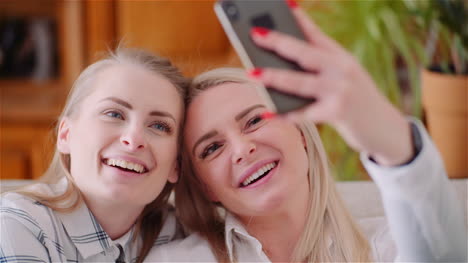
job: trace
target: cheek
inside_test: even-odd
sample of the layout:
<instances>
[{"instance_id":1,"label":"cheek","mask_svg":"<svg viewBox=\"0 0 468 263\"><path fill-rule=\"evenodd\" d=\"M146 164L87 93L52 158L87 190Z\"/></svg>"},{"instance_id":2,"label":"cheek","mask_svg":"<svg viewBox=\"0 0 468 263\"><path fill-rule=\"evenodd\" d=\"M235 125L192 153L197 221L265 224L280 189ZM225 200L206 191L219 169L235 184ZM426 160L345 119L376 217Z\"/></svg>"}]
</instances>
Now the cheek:
<instances>
[{"instance_id":1,"label":"cheek","mask_svg":"<svg viewBox=\"0 0 468 263\"><path fill-rule=\"evenodd\" d=\"M284 156L296 164L297 167L307 166L308 160L307 154L301 133L298 128L290 124L286 124L277 122L279 123L273 123L263 129L259 129L256 135L256 139L261 142L265 145L269 146L281 151L282 155Z\"/></svg>"},{"instance_id":2,"label":"cheek","mask_svg":"<svg viewBox=\"0 0 468 263\"><path fill-rule=\"evenodd\" d=\"M103 139L98 134L87 131L80 132L76 130L71 139L70 144L70 158L71 174L74 178L83 177L86 175L91 175L95 169L96 165L98 161L97 158L100 147L104 142L99 139Z\"/></svg>"},{"instance_id":3,"label":"cheek","mask_svg":"<svg viewBox=\"0 0 468 263\"><path fill-rule=\"evenodd\" d=\"M165 138L157 137L152 139L150 143L151 151L153 155L157 162L162 163L173 163L177 157L178 151L177 146L177 139L175 138Z\"/></svg>"},{"instance_id":4,"label":"cheek","mask_svg":"<svg viewBox=\"0 0 468 263\"><path fill-rule=\"evenodd\" d=\"M95 120L88 121L90 122L80 124L79 126L73 128L77 128L71 131L77 144L88 144L90 148L92 146L96 147L107 143L112 140L118 139L120 131L119 127L110 124L106 124Z\"/></svg>"},{"instance_id":5,"label":"cheek","mask_svg":"<svg viewBox=\"0 0 468 263\"><path fill-rule=\"evenodd\" d=\"M309 168L309 159L307 153L306 147L301 134L298 130L296 130L289 134L289 138L295 138L290 140L283 140L282 143L283 143L282 148L284 149L286 158L288 158L290 164L289 168L292 169L291 172L296 174L303 175L307 175Z\"/></svg>"},{"instance_id":6,"label":"cheek","mask_svg":"<svg viewBox=\"0 0 468 263\"><path fill-rule=\"evenodd\" d=\"M94 132L97 130L90 131L90 129L83 129L75 125L70 131L69 137L70 141L70 154L72 163L81 159L85 159L91 155L92 148L97 146L95 142L99 142L100 135Z\"/></svg>"},{"instance_id":7,"label":"cheek","mask_svg":"<svg viewBox=\"0 0 468 263\"><path fill-rule=\"evenodd\" d=\"M195 172L200 181L211 188L214 185L216 185L216 182L218 178L212 171L213 170L211 166L207 165L201 165L203 166L198 165L196 166L195 167Z\"/></svg>"},{"instance_id":8,"label":"cheek","mask_svg":"<svg viewBox=\"0 0 468 263\"><path fill-rule=\"evenodd\" d=\"M288 131L290 132L286 133L285 133L283 138L291 138L288 140L280 140L281 146L285 150L286 154L292 156L296 161L296 163L300 164L304 163L308 163L307 153L306 146L300 131L296 128L295 127L292 129Z\"/></svg>"},{"instance_id":9,"label":"cheek","mask_svg":"<svg viewBox=\"0 0 468 263\"><path fill-rule=\"evenodd\" d=\"M71 150L70 155L71 157L72 171L81 171L79 172L91 171L100 160L98 160L102 151L107 148L112 144L119 141L120 130L118 127L100 122L95 120L86 120L73 127L70 131L70 142Z\"/></svg>"},{"instance_id":10,"label":"cheek","mask_svg":"<svg viewBox=\"0 0 468 263\"><path fill-rule=\"evenodd\" d=\"M276 142L281 143L285 145L295 146L299 144L303 145L303 142L301 133L299 129L295 126L289 123L286 123L278 121L279 122L274 123L266 129L265 130L271 140L272 136Z\"/></svg>"},{"instance_id":11,"label":"cheek","mask_svg":"<svg viewBox=\"0 0 468 263\"><path fill-rule=\"evenodd\" d=\"M225 168L223 164L220 160L215 160L208 163L196 165L195 168L196 173L199 178L204 184L215 192L216 191L223 188L226 184L228 175L228 169Z\"/></svg>"}]
</instances>

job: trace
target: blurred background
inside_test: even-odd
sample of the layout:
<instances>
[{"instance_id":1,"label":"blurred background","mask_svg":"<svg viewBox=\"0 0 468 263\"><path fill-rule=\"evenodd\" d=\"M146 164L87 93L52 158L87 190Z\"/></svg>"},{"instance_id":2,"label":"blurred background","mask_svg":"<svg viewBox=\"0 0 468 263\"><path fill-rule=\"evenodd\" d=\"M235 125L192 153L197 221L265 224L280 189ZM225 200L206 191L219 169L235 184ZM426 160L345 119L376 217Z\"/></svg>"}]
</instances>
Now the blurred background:
<instances>
[{"instance_id":1,"label":"blurred background","mask_svg":"<svg viewBox=\"0 0 468 263\"><path fill-rule=\"evenodd\" d=\"M84 68L120 44L130 47L143 48L169 58L189 76L220 66L242 66L225 35L213 11L214 0L194 1L146 1L112 0L63 1L53 0L1 0L0 8L0 179L35 179L41 176L47 167L54 145L53 129L68 92L74 80ZM453 177L468 177L467 107L468 93L468 35L467 0L386 0L352 1L324 0L320 1L299 1L299 3L322 29L355 55L372 76L385 95L404 112L424 121L443 156L449 175ZM322 125L320 131L329 155L334 175L339 181L369 179L359 161L359 155L347 147L332 128Z\"/></svg>"}]
</instances>

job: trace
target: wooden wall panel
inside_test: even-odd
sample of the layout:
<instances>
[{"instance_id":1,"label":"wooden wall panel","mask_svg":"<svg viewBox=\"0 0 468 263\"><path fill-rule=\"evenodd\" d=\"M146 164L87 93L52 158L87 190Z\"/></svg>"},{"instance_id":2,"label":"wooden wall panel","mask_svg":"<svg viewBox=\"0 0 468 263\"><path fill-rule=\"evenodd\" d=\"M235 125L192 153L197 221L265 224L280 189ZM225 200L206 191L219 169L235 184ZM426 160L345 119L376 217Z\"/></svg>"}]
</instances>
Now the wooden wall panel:
<instances>
[{"instance_id":1,"label":"wooden wall panel","mask_svg":"<svg viewBox=\"0 0 468 263\"><path fill-rule=\"evenodd\" d=\"M61 72L59 72L63 86L62 88L69 89L74 80L78 77L79 73L83 70L84 66L83 30L83 3L80 1L56 1L58 20L59 42L60 68Z\"/></svg>"},{"instance_id":2,"label":"wooden wall panel","mask_svg":"<svg viewBox=\"0 0 468 263\"><path fill-rule=\"evenodd\" d=\"M0 153L0 179L24 179L28 178L28 171L30 171L30 161L27 154L18 150L6 149L1 148Z\"/></svg>"},{"instance_id":3,"label":"wooden wall panel","mask_svg":"<svg viewBox=\"0 0 468 263\"><path fill-rule=\"evenodd\" d=\"M116 10L117 20L117 35L126 41L138 44L148 48L155 49L160 52L173 54L177 53L182 54L189 54L196 50L203 53L224 53L228 46L227 40L217 20L213 10L213 1L131 1L121 0L117 2Z\"/></svg>"},{"instance_id":4,"label":"wooden wall panel","mask_svg":"<svg viewBox=\"0 0 468 263\"><path fill-rule=\"evenodd\" d=\"M7 124L3 123L0 128L1 138L0 142L1 148L0 153L1 157L0 164L0 179L35 179L41 176L47 168L52 155L53 146L50 141L50 128L46 125L40 125L32 126L24 124Z\"/></svg>"},{"instance_id":5,"label":"wooden wall panel","mask_svg":"<svg viewBox=\"0 0 468 263\"><path fill-rule=\"evenodd\" d=\"M84 67L83 36L83 1L48 0L44 1L30 0L0 1L0 13L12 16L40 17L45 16L50 17L57 25L57 32L58 77L42 81L38 81L32 78L8 79L0 79L0 178L32 179L41 176L48 164L53 143L47 142L49 132L64 103L66 95L72 83Z\"/></svg>"},{"instance_id":6,"label":"wooden wall panel","mask_svg":"<svg viewBox=\"0 0 468 263\"><path fill-rule=\"evenodd\" d=\"M108 50L112 50L117 46L118 42L115 30L115 1L111 0L104 0L100 1L88 0L85 3L84 22L85 30L84 34L85 38L85 47L86 64L90 64L101 58Z\"/></svg>"},{"instance_id":7,"label":"wooden wall panel","mask_svg":"<svg viewBox=\"0 0 468 263\"><path fill-rule=\"evenodd\" d=\"M228 40L213 11L213 0L205 1L134 1L118 0L115 7L116 31L117 37L129 46L141 47L170 58L188 75L193 75L209 68L220 66L240 66L239 60L233 51Z\"/></svg>"},{"instance_id":8,"label":"wooden wall panel","mask_svg":"<svg viewBox=\"0 0 468 263\"><path fill-rule=\"evenodd\" d=\"M56 13L55 6L55 1L48 1L26 0L18 0L14 1L10 0L1 0L0 3L1 16L12 16L19 17L17 16L40 17L44 16L49 17L55 17Z\"/></svg>"}]
</instances>

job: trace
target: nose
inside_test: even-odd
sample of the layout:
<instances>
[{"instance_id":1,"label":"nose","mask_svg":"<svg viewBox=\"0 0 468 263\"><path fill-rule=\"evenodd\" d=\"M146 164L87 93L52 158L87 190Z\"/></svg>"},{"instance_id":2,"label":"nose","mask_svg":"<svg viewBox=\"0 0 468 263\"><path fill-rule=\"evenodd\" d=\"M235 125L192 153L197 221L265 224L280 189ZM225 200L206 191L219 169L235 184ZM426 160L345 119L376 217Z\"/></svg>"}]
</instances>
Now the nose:
<instances>
[{"instance_id":1,"label":"nose","mask_svg":"<svg viewBox=\"0 0 468 263\"><path fill-rule=\"evenodd\" d=\"M251 141L251 140L244 136L239 136L239 137L232 141L233 154L232 155L232 163L235 164L239 164L243 163L246 159L248 159L251 154L255 153L256 149L256 147L255 143Z\"/></svg>"},{"instance_id":2,"label":"nose","mask_svg":"<svg viewBox=\"0 0 468 263\"><path fill-rule=\"evenodd\" d=\"M145 148L146 146L146 141L144 137L144 131L136 125L130 125L122 134L120 140L123 145L130 151L134 151Z\"/></svg>"}]
</instances>

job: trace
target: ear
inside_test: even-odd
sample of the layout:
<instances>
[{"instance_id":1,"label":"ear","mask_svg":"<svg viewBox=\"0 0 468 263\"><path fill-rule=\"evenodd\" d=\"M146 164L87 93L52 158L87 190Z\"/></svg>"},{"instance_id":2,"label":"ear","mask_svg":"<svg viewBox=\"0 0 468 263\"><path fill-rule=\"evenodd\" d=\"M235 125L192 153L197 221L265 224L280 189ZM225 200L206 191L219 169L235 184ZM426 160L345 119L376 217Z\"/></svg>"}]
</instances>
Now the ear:
<instances>
[{"instance_id":1,"label":"ear","mask_svg":"<svg viewBox=\"0 0 468 263\"><path fill-rule=\"evenodd\" d=\"M60 122L57 137L57 148L61 153L66 154L70 154L69 138L70 128L70 120L67 118L63 118Z\"/></svg>"},{"instance_id":2,"label":"ear","mask_svg":"<svg viewBox=\"0 0 468 263\"><path fill-rule=\"evenodd\" d=\"M175 184L178 180L180 171L179 167L179 163L178 158L175 162L174 168L172 172L169 174L168 181L171 183Z\"/></svg>"}]
</instances>

